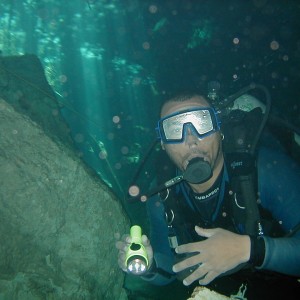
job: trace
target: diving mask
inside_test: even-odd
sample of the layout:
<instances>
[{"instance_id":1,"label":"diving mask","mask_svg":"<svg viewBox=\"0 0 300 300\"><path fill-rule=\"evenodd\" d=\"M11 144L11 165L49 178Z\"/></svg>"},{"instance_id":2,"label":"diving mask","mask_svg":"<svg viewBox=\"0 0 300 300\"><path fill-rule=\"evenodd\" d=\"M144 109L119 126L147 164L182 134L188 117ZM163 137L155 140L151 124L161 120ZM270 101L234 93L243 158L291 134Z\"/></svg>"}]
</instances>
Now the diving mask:
<instances>
[{"instance_id":1,"label":"diving mask","mask_svg":"<svg viewBox=\"0 0 300 300\"><path fill-rule=\"evenodd\" d=\"M218 120L215 110L211 107L197 107L186 110L177 112L166 116L158 121L158 125L156 129L158 132L159 137L163 143L168 144L177 143L181 143L185 140L187 129L188 128L201 139L219 130L220 128L220 123Z\"/></svg>"}]
</instances>

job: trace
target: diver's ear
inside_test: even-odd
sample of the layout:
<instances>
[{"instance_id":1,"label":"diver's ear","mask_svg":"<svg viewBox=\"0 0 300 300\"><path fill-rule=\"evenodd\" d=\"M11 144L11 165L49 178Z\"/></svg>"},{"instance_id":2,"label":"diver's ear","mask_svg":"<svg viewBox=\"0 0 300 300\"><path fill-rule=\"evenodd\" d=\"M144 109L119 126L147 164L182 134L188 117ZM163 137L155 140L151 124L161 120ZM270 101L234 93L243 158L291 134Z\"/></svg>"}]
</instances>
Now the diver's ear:
<instances>
[{"instance_id":1,"label":"diver's ear","mask_svg":"<svg viewBox=\"0 0 300 300\"><path fill-rule=\"evenodd\" d=\"M164 144L161 142L161 146L162 150L165 150Z\"/></svg>"}]
</instances>

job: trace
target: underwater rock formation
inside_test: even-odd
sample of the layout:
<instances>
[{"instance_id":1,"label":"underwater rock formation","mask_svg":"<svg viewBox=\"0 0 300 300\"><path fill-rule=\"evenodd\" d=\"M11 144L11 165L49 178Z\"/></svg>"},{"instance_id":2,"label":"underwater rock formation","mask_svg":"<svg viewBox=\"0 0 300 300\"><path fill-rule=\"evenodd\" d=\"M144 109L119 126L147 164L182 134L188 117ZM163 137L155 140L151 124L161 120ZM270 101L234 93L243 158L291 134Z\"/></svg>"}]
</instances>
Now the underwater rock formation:
<instances>
[{"instance_id":1,"label":"underwater rock formation","mask_svg":"<svg viewBox=\"0 0 300 300\"><path fill-rule=\"evenodd\" d=\"M71 147L66 145L58 139L52 138L55 134L54 128L64 128L59 122L53 121L51 126L46 122L39 124L35 123L42 117L37 116L34 122L29 112L25 114L10 103L12 99L7 99L16 92L9 87L19 84L5 81L1 75L0 114L0 230L0 299L18 299L22 300L49 299L126 299L126 294L122 287L124 275L117 266L117 252L115 248L115 238L129 230L129 222L119 202L109 188L86 166ZM31 94L27 90L27 97L31 100ZM37 97L33 91L32 98ZM5 88L5 95L1 92Z\"/></svg>"},{"instance_id":2,"label":"underwater rock formation","mask_svg":"<svg viewBox=\"0 0 300 300\"><path fill-rule=\"evenodd\" d=\"M4 57L0 57L0 97L13 106L15 110L27 116L42 127L43 131L54 140L58 139L65 144L72 144L68 127L61 116L60 111L63 107L63 103L58 101L56 95L48 83L44 73L43 67L39 59L34 55L23 55L25 56Z\"/></svg>"}]
</instances>

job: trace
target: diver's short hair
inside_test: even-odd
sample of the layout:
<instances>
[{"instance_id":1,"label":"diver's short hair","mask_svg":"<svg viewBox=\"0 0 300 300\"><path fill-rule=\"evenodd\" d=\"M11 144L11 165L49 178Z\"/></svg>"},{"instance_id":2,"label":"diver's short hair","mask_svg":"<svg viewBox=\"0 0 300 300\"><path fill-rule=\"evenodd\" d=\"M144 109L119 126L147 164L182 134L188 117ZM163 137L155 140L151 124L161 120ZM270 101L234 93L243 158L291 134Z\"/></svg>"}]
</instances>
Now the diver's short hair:
<instances>
[{"instance_id":1,"label":"diver's short hair","mask_svg":"<svg viewBox=\"0 0 300 300\"><path fill-rule=\"evenodd\" d=\"M209 106L213 106L212 105L208 99L199 91L181 91L181 92L173 94L169 94L165 95L160 107L160 112L161 112L164 105L170 102L184 102L190 100L191 98L198 97L203 99L208 102Z\"/></svg>"}]
</instances>

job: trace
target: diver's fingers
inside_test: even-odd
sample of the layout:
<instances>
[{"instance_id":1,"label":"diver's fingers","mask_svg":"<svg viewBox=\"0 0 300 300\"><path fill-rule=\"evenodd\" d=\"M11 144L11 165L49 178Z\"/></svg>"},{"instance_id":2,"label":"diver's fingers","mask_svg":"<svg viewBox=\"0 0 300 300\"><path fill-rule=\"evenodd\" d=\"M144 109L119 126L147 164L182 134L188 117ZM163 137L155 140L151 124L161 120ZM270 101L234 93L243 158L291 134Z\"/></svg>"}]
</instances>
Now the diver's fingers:
<instances>
[{"instance_id":1,"label":"diver's fingers","mask_svg":"<svg viewBox=\"0 0 300 300\"><path fill-rule=\"evenodd\" d=\"M145 247L150 246L150 241L146 235L142 235L142 243Z\"/></svg>"},{"instance_id":2,"label":"diver's fingers","mask_svg":"<svg viewBox=\"0 0 300 300\"><path fill-rule=\"evenodd\" d=\"M131 236L127 234L124 234L121 239L123 241L129 244L131 243Z\"/></svg>"},{"instance_id":3,"label":"diver's fingers","mask_svg":"<svg viewBox=\"0 0 300 300\"><path fill-rule=\"evenodd\" d=\"M129 244L125 243L122 241L117 241L115 244L116 248L120 251L125 252L127 249Z\"/></svg>"},{"instance_id":4,"label":"diver's fingers","mask_svg":"<svg viewBox=\"0 0 300 300\"><path fill-rule=\"evenodd\" d=\"M147 252L148 257L149 261L150 266L151 265L153 260L153 251L150 241L146 235L142 235L142 243L144 246Z\"/></svg>"},{"instance_id":5,"label":"diver's fingers","mask_svg":"<svg viewBox=\"0 0 300 300\"><path fill-rule=\"evenodd\" d=\"M125 263L125 254L120 254L118 257L118 264L121 269L125 272L127 272L127 269Z\"/></svg>"}]
</instances>

